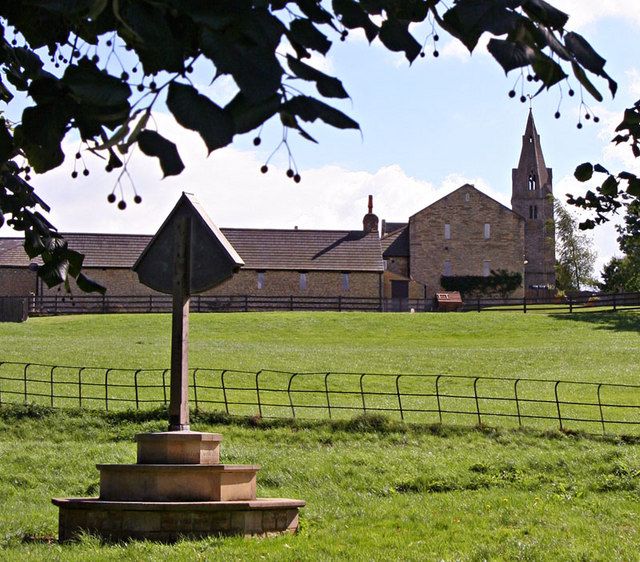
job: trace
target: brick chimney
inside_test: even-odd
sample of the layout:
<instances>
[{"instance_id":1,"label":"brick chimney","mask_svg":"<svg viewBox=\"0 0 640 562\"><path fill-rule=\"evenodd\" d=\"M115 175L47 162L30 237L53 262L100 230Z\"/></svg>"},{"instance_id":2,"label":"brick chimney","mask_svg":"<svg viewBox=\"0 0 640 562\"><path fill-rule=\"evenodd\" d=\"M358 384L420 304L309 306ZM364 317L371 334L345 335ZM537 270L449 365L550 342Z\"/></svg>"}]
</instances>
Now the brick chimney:
<instances>
[{"instance_id":1,"label":"brick chimney","mask_svg":"<svg viewBox=\"0 0 640 562\"><path fill-rule=\"evenodd\" d=\"M378 231L379 218L373 213L373 196L369 194L368 201L368 213L364 216L363 221L363 229L365 233L379 232Z\"/></svg>"}]
</instances>

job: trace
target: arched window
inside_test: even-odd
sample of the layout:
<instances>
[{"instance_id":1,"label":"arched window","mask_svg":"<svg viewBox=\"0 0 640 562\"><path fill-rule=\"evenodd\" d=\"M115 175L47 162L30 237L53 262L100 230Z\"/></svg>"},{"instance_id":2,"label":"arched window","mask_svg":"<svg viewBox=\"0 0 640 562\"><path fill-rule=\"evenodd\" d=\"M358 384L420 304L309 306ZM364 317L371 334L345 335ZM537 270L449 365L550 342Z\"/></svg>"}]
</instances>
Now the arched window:
<instances>
[{"instance_id":1,"label":"arched window","mask_svg":"<svg viewBox=\"0 0 640 562\"><path fill-rule=\"evenodd\" d=\"M529 177L528 178L528 189L531 191L536 190L536 177L534 173L530 173Z\"/></svg>"}]
</instances>

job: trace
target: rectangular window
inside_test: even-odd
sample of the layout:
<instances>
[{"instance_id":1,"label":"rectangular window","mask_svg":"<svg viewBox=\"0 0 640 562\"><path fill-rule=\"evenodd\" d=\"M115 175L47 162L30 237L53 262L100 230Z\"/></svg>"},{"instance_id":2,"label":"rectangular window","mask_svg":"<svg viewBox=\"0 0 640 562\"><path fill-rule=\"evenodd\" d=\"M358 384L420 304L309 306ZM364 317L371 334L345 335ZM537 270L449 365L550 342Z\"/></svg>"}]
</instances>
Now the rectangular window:
<instances>
[{"instance_id":1,"label":"rectangular window","mask_svg":"<svg viewBox=\"0 0 640 562\"><path fill-rule=\"evenodd\" d=\"M536 219L538 218L538 211L537 206L534 206L533 209L533 218Z\"/></svg>"},{"instance_id":2,"label":"rectangular window","mask_svg":"<svg viewBox=\"0 0 640 562\"><path fill-rule=\"evenodd\" d=\"M483 275L484 277L488 277L490 276L491 268L491 261L487 260L483 260Z\"/></svg>"},{"instance_id":3,"label":"rectangular window","mask_svg":"<svg viewBox=\"0 0 640 562\"><path fill-rule=\"evenodd\" d=\"M257 274L257 289L264 289L265 285L265 272L263 271L258 271Z\"/></svg>"},{"instance_id":4,"label":"rectangular window","mask_svg":"<svg viewBox=\"0 0 640 562\"><path fill-rule=\"evenodd\" d=\"M484 226L484 239L490 239L491 235L491 227L490 223L485 223Z\"/></svg>"},{"instance_id":5,"label":"rectangular window","mask_svg":"<svg viewBox=\"0 0 640 562\"><path fill-rule=\"evenodd\" d=\"M446 276L452 276L452 265L450 260L445 260L443 268L443 275Z\"/></svg>"},{"instance_id":6,"label":"rectangular window","mask_svg":"<svg viewBox=\"0 0 640 562\"><path fill-rule=\"evenodd\" d=\"M451 239L451 229L450 224L445 224L444 227L444 238L447 240Z\"/></svg>"},{"instance_id":7,"label":"rectangular window","mask_svg":"<svg viewBox=\"0 0 640 562\"><path fill-rule=\"evenodd\" d=\"M299 287L301 291L305 291L307 288L307 273L305 272L301 272L300 275L299 283Z\"/></svg>"},{"instance_id":8,"label":"rectangular window","mask_svg":"<svg viewBox=\"0 0 640 562\"><path fill-rule=\"evenodd\" d=\"M342 290L345 291L349 291L350 286L350 282L349 273L347 272L343 272L342 275Z\"/></svg>"}]
</instances>

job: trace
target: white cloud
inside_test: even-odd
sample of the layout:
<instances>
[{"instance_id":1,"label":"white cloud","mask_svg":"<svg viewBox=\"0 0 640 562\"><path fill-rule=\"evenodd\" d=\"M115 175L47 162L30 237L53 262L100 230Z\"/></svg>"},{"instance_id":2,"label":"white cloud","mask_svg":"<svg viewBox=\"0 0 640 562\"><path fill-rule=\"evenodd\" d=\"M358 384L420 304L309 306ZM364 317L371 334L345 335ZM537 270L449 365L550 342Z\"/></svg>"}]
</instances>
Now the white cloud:
<instances>
[{"instance_id":1,"label":"white cloud","mask_svg":"<svg viewBox=\"0 0 640 562\"><path fill-rule=\"evenodd\" d=\"M32 180L39 194L52 208L50 219L61 231L152 233L157 229L183 191L194 193L218 225L230 227L352 229L361 228L361 220L366 211L368 194L374 195L374 210L381 219L404 221L412 214L465 183L472 183L491 196L506 204L505 197L491 188L480 178L469 178L452 173L438 185L409 176L397 165L383 167L373 172L351 170L332 165L301 171L302 181L298 185L285 176L285 164L270 164L268 174L261 174L259 170L263 162L257 153L229 148L217 151L208 158L203 144L198 136L179 127L167 115L156 114L156 120L163 135L177 143L187 169L179 176L161 180L161 172L156 160L137 153L131 159L129 170L143 201L140 205L133 204L133 192L124 181L127 210L121 211L106 200L118 177L118 170L107 174L103 168L105 163L90 156L86 159L91 175L71 180L76 143L66 143L68 161L60 168Z\"/></svg>"},{"instance_id":2,"label":"white cloud","mask_svg":"<svg viewBox=\"0 0 640 562\"><path fill-rule=\"evenodd\" d=\"M578 30L592 23L608 18L621 18L640 26L640 3L636 1L622 0L554 0L550 3L555 7L569 14L570 17L567 28L574 30Z\"/></svg>"}]
</instances>

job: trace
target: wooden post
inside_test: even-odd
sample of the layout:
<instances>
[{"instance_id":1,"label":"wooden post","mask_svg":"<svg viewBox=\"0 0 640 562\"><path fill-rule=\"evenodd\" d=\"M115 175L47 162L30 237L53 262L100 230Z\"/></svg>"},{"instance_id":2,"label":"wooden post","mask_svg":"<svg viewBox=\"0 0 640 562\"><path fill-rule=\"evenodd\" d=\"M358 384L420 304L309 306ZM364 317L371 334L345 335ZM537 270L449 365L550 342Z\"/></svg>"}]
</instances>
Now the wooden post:
<instances>
[{"instance_id":1,"label":"wooden post","mask_svg":"<svg viewBox=\"0 0 640 562\"><path fill-rule=\"evenodd\" d=\"M169 431L182 431L189 430L188 384L188 339L189 317L190 287L190 273L191 219L184 216L177 221L174 240L175 246L175 256L173 278L173 294L170 389L169 424Z\"/></svg>"}]
</instances>

